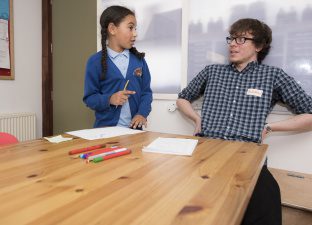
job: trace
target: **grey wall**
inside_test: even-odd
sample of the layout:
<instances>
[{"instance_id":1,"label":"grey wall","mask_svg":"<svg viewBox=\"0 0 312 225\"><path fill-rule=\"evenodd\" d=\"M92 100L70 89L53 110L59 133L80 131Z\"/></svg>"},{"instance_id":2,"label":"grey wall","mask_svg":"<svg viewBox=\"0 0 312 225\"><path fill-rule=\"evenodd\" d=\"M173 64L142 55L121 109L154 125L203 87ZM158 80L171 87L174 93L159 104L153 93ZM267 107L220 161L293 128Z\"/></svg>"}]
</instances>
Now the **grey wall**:
<instances>
[{"instance_id":1,"label":"grey wall","mask_svg":"<svg viewBox=\"0 0 312 225\"><path fill-rule=\"evenodd\" d=\"M53 25L52 23L53 33L53 94L54 134L59 134L67 131L80 129L91 128L93 124L94 118L93 112L85 106L82 100L83 95L84 75L86 62L89 56L96 51L96 28L97 24L96 5L96 1L74 0L54 0L52 9Z\"/></svg>"}]
</instances>

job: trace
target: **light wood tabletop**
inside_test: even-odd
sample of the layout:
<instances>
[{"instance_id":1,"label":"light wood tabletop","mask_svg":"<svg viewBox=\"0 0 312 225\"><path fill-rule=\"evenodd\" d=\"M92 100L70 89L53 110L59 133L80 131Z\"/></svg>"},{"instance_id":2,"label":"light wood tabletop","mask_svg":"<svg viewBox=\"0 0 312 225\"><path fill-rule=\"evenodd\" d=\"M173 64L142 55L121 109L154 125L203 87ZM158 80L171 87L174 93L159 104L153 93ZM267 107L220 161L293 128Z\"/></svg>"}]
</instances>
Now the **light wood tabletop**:
<instances>
[{"instance_id":1,"label":"light wood tabletop","mask_svg":"<svg viewBox=\"0 0 312 225\"><path fill-rule=\"evenodd\" d=\"M110 224L130 225L134 224L151 225L183 224L194 225L206 224L217 225L228 225L240 223L265 159L267 145L260 145L253 143L238 142L150 132L145 132L140 134L120 136L113 138L90 141L79 138L57 144L50 143L43 139L31 141L0 147L0 224L10 225L31 224L45 225L64 224L72 225L85 224ZM147 145L158 137L178 137L200 139L192 157L142 152L142 147ZM74 159L67 153L71 150L95 145L103 143L126 147L132 150L131 154L111 159L98 163L87 163L83 160L78 158Z\"/></svg>"}]
</instances>

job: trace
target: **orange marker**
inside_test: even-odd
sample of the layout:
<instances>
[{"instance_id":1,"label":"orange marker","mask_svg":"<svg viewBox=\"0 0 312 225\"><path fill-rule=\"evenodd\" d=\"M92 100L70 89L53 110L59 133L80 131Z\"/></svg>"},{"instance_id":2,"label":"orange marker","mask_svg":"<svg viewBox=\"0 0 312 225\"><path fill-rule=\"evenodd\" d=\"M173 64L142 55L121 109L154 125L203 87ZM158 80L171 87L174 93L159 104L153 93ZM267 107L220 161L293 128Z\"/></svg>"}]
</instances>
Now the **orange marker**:
<instances>
[{"instance_id":1,"label":"orange marker","mask_svg":"<svg viewBox=\"0 0 312 225\"><path fill-rule=\"evenodd\" d=\"M97 145L84 148L72 150L71 151L70 150L68 154L71 155L80 153L90 151L101 148L103 148L107 145L105 144L101 144Z\"/></svg>"}]
</instances>

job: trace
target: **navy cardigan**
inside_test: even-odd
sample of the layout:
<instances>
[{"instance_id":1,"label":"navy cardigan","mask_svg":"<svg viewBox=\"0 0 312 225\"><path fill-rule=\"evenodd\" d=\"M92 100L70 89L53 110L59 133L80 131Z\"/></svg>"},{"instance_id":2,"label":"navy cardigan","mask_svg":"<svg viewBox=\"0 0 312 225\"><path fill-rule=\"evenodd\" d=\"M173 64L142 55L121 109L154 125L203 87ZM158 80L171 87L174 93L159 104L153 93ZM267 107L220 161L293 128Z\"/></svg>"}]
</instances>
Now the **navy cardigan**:
<instances>
[{"instance_id":1,"label":"navy cardigan","mask_svg":"<svg viewBox=\"0 0 312 225\"><path fill-rule=\"evenodd\" d=\"M101 59L101 51L100 51L90 57L87 63L85 76L84 93L83 102L90 108L94 110L96 119L93 127L116 126L120 117L121 107L117 107L108 103L111 95L123 89L128 79L129 81L127 89L137 92L135 94L130 96L128 100L129 100L130 109L132 118L137 114L147 118L151 110L152 96L152 91L150 87L151 77L146 61L135 56L134 54L130 53L129 64L125 79L119 70L109 57L107 57L107 71L105 80L100 80L102 68Z\"/></svg>"}]
</instances>

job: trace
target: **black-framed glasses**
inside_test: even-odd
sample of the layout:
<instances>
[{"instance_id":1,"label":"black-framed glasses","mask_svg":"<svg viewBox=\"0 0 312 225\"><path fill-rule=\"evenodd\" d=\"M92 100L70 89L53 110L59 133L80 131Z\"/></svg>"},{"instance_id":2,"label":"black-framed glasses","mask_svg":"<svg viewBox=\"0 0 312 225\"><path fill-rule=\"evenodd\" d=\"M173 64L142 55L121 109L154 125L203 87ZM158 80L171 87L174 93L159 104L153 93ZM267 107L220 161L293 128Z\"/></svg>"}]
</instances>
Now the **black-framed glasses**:
<instances>
[{"instance_id":1,"label":"black-framed glasses","mask_svg":"<svg viewBox=\"0 0 312 225\"><path fill-rule=\"evenodd\" d=\"M226 40L227 44L231 44L234 39L236 43L239 44L243 44L247 41L245 40L254 40L253 38L241 37L226 37Z\"/></svg>"}]
</instances>

